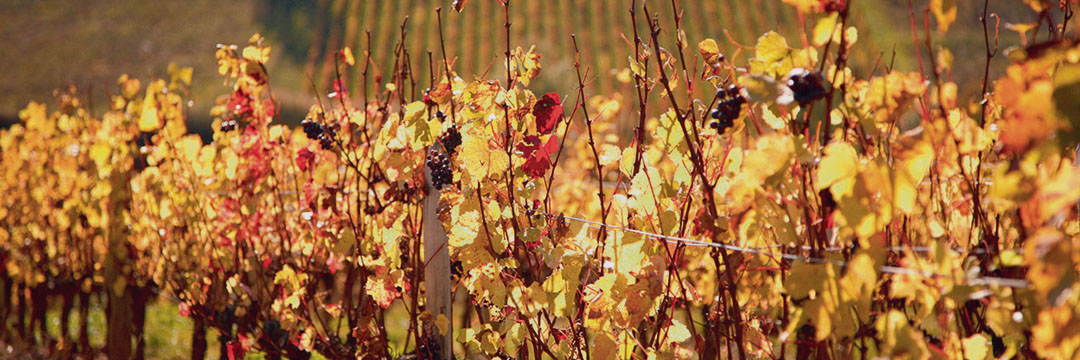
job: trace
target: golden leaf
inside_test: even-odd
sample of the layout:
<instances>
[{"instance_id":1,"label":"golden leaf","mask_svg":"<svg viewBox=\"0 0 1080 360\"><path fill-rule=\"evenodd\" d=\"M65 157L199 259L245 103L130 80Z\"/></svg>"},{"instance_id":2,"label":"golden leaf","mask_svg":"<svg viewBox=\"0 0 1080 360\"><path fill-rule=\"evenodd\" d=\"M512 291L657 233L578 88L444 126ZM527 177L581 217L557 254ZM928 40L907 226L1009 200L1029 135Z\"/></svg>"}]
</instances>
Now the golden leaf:
<instances>
[{"instance_id":1,"label":"golden leaf","mask_svg":"<svg viewBox=\"0 0 1080 360\"><path fill-rule=\"evenodd\" d=\"M668 330L668 340L671 342L676 342L676 343L685 341L691 338L691 334L687 326L682 323L679 319L672 319L672 323Z\"/></svg>"},{"instance_id":2,"label":"golden leaf","mask_svg":"<svg viewBox=\"0 0 1080 360\"><path fill-rule=\"evenodd\" d=\"M988 345L991 342L989 337L984 334L975 334L967 338L963 339L964 359L985 359L988 355L992 354Z\"/></svg>"},{"instance_id":3,"label":"golden leaf","mask_svg":"<svg viewBox=\"0 0 1080 360\"><path fill-rule=\"evenodd\" d=\"M840 181L854 177L857 173L858 169L858 157L854 149L849 144L842 142L836 142L828 145L824 150L825 155L821 160L816 176L815 185L816 190L825 189Z\"/></svg>"},{"instance_id":4,"label":"golden leaf","mask_svg":"<svg viewBox=\"0 0 1080 360\"><path fill-rule=\"evenodd\" d=\"M832 39L833 33L836 29L837 20L840 14L834 12L818 20L818 21L813 30L813 44L816 46L822 46Z\"/></svg>"},{"instance_id":5,"label":"golden leaf","mask_svg":"<svg viewBox=\"0 0 1080 360\"><path fill-rule=\"evenodd\" d=\"M711 39L706 39L698 43L698 49L701 54L705 60L706 63L710 64L714 64L718 62L721 55L719 49L715 40Z\"/></svg>"},{"instance_id":6,"label":"golden leaf","mask_svg":"<svg viewBox=\"0 0 1080 360\"><path fill-rule=\"evenodd\" d=\"M618 146L610 144L605 144L601 146L599 157L599 162L601 166L607 166L612 164L619 160L621 156L621 152Z\"/></svg>"},{"instance_id":7,"label":"golden leaf","mask_svg":"<svg viewBox=\"0 0 1080 360\"><path fill-rule=\"evenodd\" d=\"M957 14L957 6L955 0L931 0L929 6L935 17L938 32L945 33L953 22L956 20Z\"/></svg>"}]
</instances>

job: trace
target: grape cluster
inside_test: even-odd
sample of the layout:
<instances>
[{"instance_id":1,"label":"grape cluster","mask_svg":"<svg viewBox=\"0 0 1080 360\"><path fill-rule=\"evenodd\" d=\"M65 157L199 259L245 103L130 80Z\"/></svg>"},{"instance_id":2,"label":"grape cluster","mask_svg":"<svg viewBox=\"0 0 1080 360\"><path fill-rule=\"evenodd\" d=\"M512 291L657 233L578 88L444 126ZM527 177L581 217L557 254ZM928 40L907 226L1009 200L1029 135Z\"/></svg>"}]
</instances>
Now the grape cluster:
<instances>
[{"instance_id":1,"label":"grape cluster","mask_svg":"<svg viewBox=\"0 0 1080 360\"><path fill-rule=\"evenodd\" d=\"M441 346L438 340L431 336L425 336L417 348L416 357L418 360L441 359Z\"/></svg>"},{"instance_id":2,"label":"grape cluster","mask_svg":"<svg viewBox=\"0 0 1080 360\"><path fill-rule=\"evenodd\" d=\"M233 130L237 128L237 124L236 120L232 119L225 119L221 121L220 128L222 132L228 132Z\"/></svg>"},{"instance_id":3,"label":"grape cluster","mask_svg":"<svg viewBox=\"0 0 1080 360\"><path fill-rule=\"evenodd\" d=\"M284 347L284 346L288 340L289 331L284 330L278 320L271 318L265 322L263 332L271 342L280 347Z\"/></svg>"},{"instance_id":4,"label":"grape cluster","mask_svg":"<svg viewBox=\"0 0 1080 360\"><path fill-rule=\"evenodd\" d=\"M801 104L806 104L822 98L827 94L824 86L824 82L820 73L800 68L795 68L790 71L788 75L787 86L792 92L794 100Z\"/></svg>"},{"instance_id":5,"label":"grape cluster","mask_svg":"<svg viewBox=\"0 0 1080 360\"><path fill-rule=\"evenodd\" d=\"M440 190L446 185L450 184L453 180L453 175L450 164L450 160L443 154L433 148L429 153L427 157L426 165L431 171L432 184L436 189Z\"/></svg>"},{"instance_id":6,"label":"grape cluster","mask_svg":"<svg viewBox=\"0 0 1080 360\"><path fill-rule=\"evenodd\" d=\"M447 128L439 138L439 141L446 150L447 154L452 157L456 152L457 148L462 144L462 137L456 125L452 125L448 128Z\"/></svg>"},{"instance_id":7,"label":"grape cluster","mask_svg":"<svg viewBox=\"0 0 1080 360\"><path fill-rule=\"evenodd\" d=\"M328 126L309 120L311 119L306 119L301 122L303 130L308 138L312 140L318 140L322 148L328 150L332 148L332 140L335 135L336 137L336 130L337 126L334 123Z\"/></svg>"},{"instance_id":8,"label":"grape cluster","mask_svg":"<svg viewBox=\"0 0 1080 360\"><path fill-rule=\"evenodd\" d=\"M732 84L726 89L718 89L716 96L720 99L715 109L710 112L710 117L716 120L708 125L722 135L726 130L734 125L734 121L741 115L742 104L746 104L747 100L741 93L741 89L736 85Z\"/></svg>"}]
</instances>

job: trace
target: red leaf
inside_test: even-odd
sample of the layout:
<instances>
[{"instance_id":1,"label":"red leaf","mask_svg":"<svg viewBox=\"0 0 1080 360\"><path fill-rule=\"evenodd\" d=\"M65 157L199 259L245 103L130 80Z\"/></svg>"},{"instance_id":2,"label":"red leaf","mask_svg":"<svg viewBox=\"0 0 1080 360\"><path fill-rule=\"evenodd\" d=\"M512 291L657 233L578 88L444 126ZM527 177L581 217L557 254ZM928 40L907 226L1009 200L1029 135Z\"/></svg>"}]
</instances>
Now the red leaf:
<instances>
[{"instance_id":1,"label":"red leaf","mask_svg":"<svg viewBox=\"0 0 1080 360\"><path fill-rule=\"evenodd\" d=\"M343 268L341 260L332 253L327 259L326 264L331 274L333 274L337 271Z\"/></svg>"},{"instance_id":2,"label":"red leaf","mask_svg":"<svg viewBox=\"0 0 1080 360\"><path fill-rule=\"evenodd\" d=\"M243 359L245 354L244 348L238 344L234 341L230 341L226 344L227 348L227 355L229 360Z\"/></svg>"},{"instance_id":3,"label":"red leaf","mask_svg":"<svg viewBox=\"0 0 1080 360\"><path fill-rule=\"evenodd\" d=\"M253 114L252 100L249 94L238 88L231 96L227 103L227 109L237 116L241 118L252 116Z\"/></svg>"},{"instance_id":4,"label":"red leaf","mask_svg":"<svg viewBox=\"0 0 1080 360\"><path fill-rule=\"evenodd\" d=\"M307 148L303 148L298 151L296 158L297 164L301 171L306 171L310 168L314 161L314 152L309 151Z\"/></svg>"},{"instance_id":5,"label":"red leaf","mask_svg":"<svg viewBox=\"0 0 1080 360\"><path fill-rule=\"evenodd\" d=\"M341 79L336 79L333 83L333 91L341 96L345 98L349 98L349 93L346 85L343 83Z\"/></svg>"},{"instance_id":6,"label":"red leaf","mask_svg":"<svg viewBox=\"0 0 1080 360\"><path fill-rule=\"evenodd\" d=\"M539 148L540 140L538 136L534 135L526 136L523 142L518 144L517 147L518 150L523 152L523 157L531 157L535 150Z\"/></svg>"},{"instance_id":7,"label":"red leaf","mask_svg":"<svg viewBox=\"0 0 1080 360\"><path fill-rule=\"evenodd\" d=\"M247 165L247 170L241 184L250 185L258 182L270 171L270 156L267 150L265 139L260 131L254 126L250 124L245 127L244 133L241 138L243 149L239 155L244 160L242 163Z\"/></svg>"},{"instance_id":8,"label":"red leaf","mask_svg":"<svg viewBox=\"0 0 1080 360\"><path fill-rule=\"evenodd\" d=\"M185 302L181 302L179 305L179 313L182 317L186 317L185 318L190 316L190 306Z\"/></svg>"},{"instance_id":9,"label":"red leaf","mask_svg":"<svg viewBox=\"0 0 1080 360\"><path fill-rule=\"evenodd\" d=\"M545 156L549 156L555 153L558 149L559 145L556 136L551 136L545 144L543 148L539 149L545 153Z\"/></svg>"},{"instance_id":10,"label":"red leaf","mask_svg":"<svg viewBox=\"0 0 1080 360\"><path fill-rule=\"evenodd\" d=\"M242 351L241 355L245 354L250 351L253 343L253 339L249 338L242 333L241 332L238 336L239 343L241 347L241 351Z\"/></svg>"},{"instance_id":11,"label":"red leaf","mask_svg":"<svg viewBox=\"0 0 1080 360\"><path fill-rule=\"evenodd\" d=\"M304 200L310 208L315 208L314 201L316 198L316 188L313 182L313 178L306 181L302 187L302 191L304 196Z\"/></svg>"},{"instance_id":12,"label":"red leaf","mask_svg":"<svg viewBox=\"0 0 1080 360\"><path fill-rule=\"evenodd\" d=\"M544 95L535 105L533 109L533 114L536 118L536 129L543 134L548 134L553 131L562 117L564 112L563 106L561 102L559 94L552 92Z\"/></svg>"},{"instance_id":13,"label":"red leaf","mask_svg":"<svg viewBox=\"0 0 1080 360\"><path fill-rule=\"evenodd\" d=\"M525 137L525 141L517 146L518 150L522 151L527 159L521 168L529 175L534 178L539 178L543 176L551 165L551 156L558 148L557 136L550 136L545 144L541 146L539 137L534 135Z\"/></svg>"}]
</instances>

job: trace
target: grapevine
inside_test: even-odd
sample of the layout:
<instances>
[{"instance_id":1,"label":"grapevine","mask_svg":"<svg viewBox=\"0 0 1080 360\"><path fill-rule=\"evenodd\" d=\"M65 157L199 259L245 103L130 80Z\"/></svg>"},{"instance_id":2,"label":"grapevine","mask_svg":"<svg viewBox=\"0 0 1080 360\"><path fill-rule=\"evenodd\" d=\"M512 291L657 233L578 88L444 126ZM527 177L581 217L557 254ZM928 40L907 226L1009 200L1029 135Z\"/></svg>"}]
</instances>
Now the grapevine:
<instances>
[{"instance_id":1,"label":"grapevine","mask_svg":"<svg viewBox=\"0 0 1080 360\"><path fill-rule=\"evenodd\" d=\"M958 10L947 2L931 2L922 14L909 7L913 46L930 54L911 65L848 65L862 40L848 1L785 1L806 25L807 33L788 36L770 30L749 43L689 36L683 27L697 27L676 2L634 1L630 8L625 69L593 69L581 60L591 49L579 48L577 34L564 34L574 59L542 58L535 47L514 47L510 19L515 0L490 3L454 1L454 10L473 19L502 10L505 47L496 54L468 54L469 61L492 55L498 71L462 75L443 42L437 52L410 48L406 20L397 33L368 33L366 50L337 49L318 78L329 76L303 117L284 115L270 80L271 42L256 34L244 45L219 45L214 55L228 90L214 103L212 133L205 139L188 131L190 68L170 67L167 78L143 82L124 74L111 89L108 109L95 113L74 87L57 91L54 105L30 102L12 127L0 131L0 295L0 347L54 357L146 358L147 307L164 302L192 326L191 358L206 357L208 336L216 336L220 358L498 358L502 359L791 358L1073 358L1080 355L1080 257L1080 174L1076 150L1080 142L1080 48L1068 0L1054 8L1032 3L1041 24L1059 12L1065 18L1034 43L1018 45L996 60L998 37L986 28L982 81L962 82L944 43L931 37L945 35ZM105 311L105 334L91 334L88 313ZM541 80L570 74L569 88L548 89ZM623 85L625 92L596 92L596 78ZM397 37L392 53L369 47L373 35L381 43ZM374 66L373 57L394 57L393 67ZM441 7L433 11L441 40L443 15ZM981 24L992 18L985 2Z\"/></svg>"}]
</instances>

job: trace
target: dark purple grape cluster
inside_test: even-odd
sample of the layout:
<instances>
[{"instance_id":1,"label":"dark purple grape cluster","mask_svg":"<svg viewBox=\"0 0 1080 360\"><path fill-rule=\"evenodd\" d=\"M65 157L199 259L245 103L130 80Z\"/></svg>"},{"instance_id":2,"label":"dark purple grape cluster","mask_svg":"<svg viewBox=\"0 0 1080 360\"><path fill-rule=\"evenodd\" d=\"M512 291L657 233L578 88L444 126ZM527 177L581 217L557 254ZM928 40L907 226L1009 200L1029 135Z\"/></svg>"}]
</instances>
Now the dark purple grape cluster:
<instances>
[{"instance_id":1,"label":"dark purple grape cluster","mask_svg":"<svg viewBox=\"0 0 1080 360\"><path fill-rule=\"evenodd\" d=\"M742 105L747 104L747 99L741 94L741 88L733 84L726 89L718 89L716 95L719 100L716 107L710 113L710 117L716 120L709 124L710 127L717 130L718 134L723 134L726 130L734 125L734 121L740 117Z\"/></svg>"},{"instance_id":2,"label":"dark purple grape cluster","mask_svg":"<svg viewBox=\"0 0 1080 360\"><path fill-rule=\"evenodd\" d=\"M440 190L446 185L452 183L453 179L453 175L449 158L447 158L445 154L438 152L436 148L432 148L427 157L426 165L431 171L432 184L436 189Z\"/></svg>"},{"instance_id":3,"label":"dark purple grape cluster","mask_svg":"<svg viewBox=\"0 0 1080 360\"><path fill-rule=\"evenodd\" d=\"M424 337L418 345L416 353L416 359L423 360L442 359L441 350L441 346L438 340L434 337L429 335Z\"/></svg>"},{"instance_id":4,"label":"dark purple grape cluster","mask_svg":"<svg viewBox=\"0 0 1080 360\"><path fill-rule=\"evenodd\" d=\"M331 149L333 144L332 140L336 133L337 127L335 123L328 126L309 120L311 119L306 119L301 122L303 130L308 138L312 140L318 140L322 148L326 150Z\"/></svg>"},{"instance_id":5,"label":"dark purple grape cluster","mask_svg":"<svg viewBox=\"0 0 1080 360\"><path fill-rule=\"evenodd\" d=\"M800 68L795 68L790 71L788 75L787 86L792 92L794 100L801 104L806 104L822 98L826 95L826 91L823 79L820 73Z\"/></svg>"},{"instance_id":6,"label":"dark purple grape cluster","mask_svg":"<svg viewBox=\"0 0 1080 360\"><path fill-rule=\"evenodd\" d=\"M456 125L452 125L448 128L447 128L439 138L439 141L445 149L447 154L451 157L455 154L457 149L462 143L462 137Z\"/></svg>"},{"instance_id":7,"label":"dark purple grape cluster","mask_svg":"<svg viewBox=\"0 0 1080 360\"><path fill-rule=\"evenodd\" d=\"M223 119L220 125L220 128L222 132L228 132L233 130L237 128L237 124L236 120L232 119Z\"/></svg>"}]
</instances>

